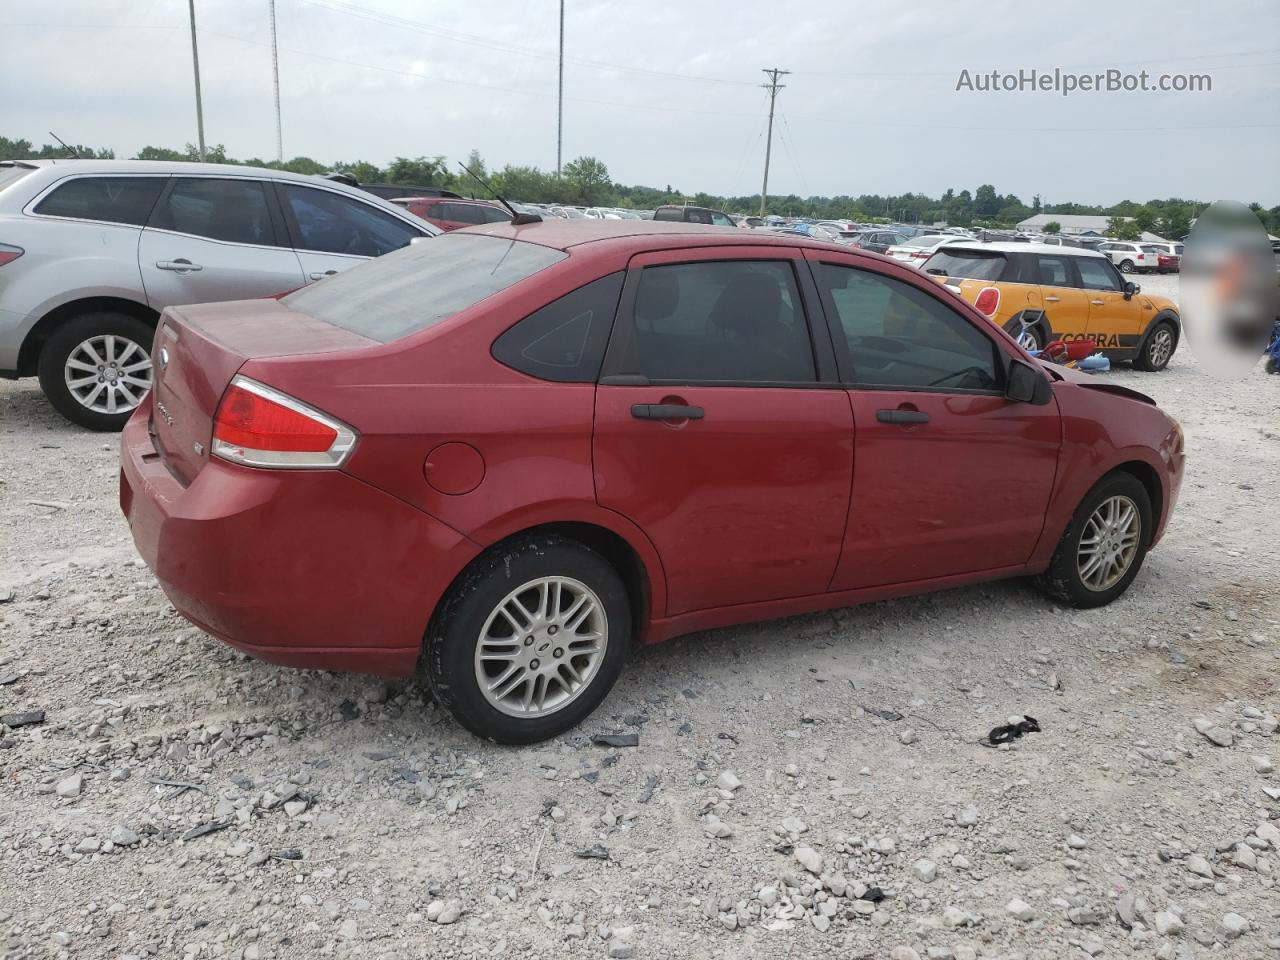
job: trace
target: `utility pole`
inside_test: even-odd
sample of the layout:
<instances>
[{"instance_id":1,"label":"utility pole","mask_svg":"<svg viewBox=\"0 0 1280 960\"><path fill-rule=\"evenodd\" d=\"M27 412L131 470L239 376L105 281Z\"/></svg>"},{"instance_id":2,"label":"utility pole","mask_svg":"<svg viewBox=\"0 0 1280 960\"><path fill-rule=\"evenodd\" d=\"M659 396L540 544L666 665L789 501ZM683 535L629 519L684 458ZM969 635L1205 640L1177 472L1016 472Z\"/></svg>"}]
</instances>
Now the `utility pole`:
<instances>
[{"instance_id":1,"label":"utility pole","mask_svg":"<svg viewBox=\"0 0 1280 960\"><path fill-rule=\"evenodd\" d=\"M188 0L190 21L193 62L198 133L198 145L200 161L204 161L206 156L199 69L195 14L195 0Z\"/></svg>"},{"instance_id":2,"label":"utility pole","mask_svg":"<svg viewBox=\"0 0 1280 960\"><path fill-rule=\"evenodd\" d=\"M282 128L281 117L276 21L275 6L275 0L268 0L271 38L271 50L276 128L277 161L283 164Z\"/></svg>"},{"instance_id":3,"label":"utility pole","mask_svg":"<svg viewBox=\"0 0 1280 960\"><path fill-rule=\"evenodd\" d=\"M769 91L770 96L768 126L768 132L766 140L766 152L759 215L763 217L766 211L768 179L771 151L772 131L775 99L778 91L786 87L779 82L779 77L790 73L790 71L776 68L762 69L770 78L770 82L760 85Z\"/></svg>"},{"instance_id":4,"label":"utility pole","mask_svg":"<svg viewBox=\"0 0 1280 960\"><path fill-rule=\"evenodd\" d=\"M556 172L558 178L561 174L562 154L563 112L564 34L564 0L560 0L559 9L559 54L558 77L557 142L557 155Z\"/></svg>"}]
</instances>

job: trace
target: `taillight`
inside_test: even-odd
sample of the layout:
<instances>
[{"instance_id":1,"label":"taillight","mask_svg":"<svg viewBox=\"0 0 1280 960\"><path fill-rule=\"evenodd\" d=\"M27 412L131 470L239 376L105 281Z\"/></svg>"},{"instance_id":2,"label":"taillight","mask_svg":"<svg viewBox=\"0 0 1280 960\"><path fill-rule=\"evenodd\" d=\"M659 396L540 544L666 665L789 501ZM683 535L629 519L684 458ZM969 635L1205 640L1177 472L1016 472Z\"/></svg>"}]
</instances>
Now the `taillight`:
<instances>
[{"instance_id":1,"label":"taillight","mask_svg":"<svg viewBox=\"0 0 1280 960\"><path fill-rule=\"evenodd\" d=\"M974 302L975 309L989 317L995 317L1000 301L1000 291L994 287L988 287L981 290Z\"/></svg>"},{"instance_id":2,"label":"taillight","mask_svg":"<svg viewBox=\"0 0 1280 960\"><path fill-rule=\"evenodd\" d=\"M214 455L233 462L260 467L293 468L323 468L340 466L355 445L356 434L351 428L285 394L243 376L236 376L221 399L214 420L212 451Z\"/></svg>"},{"instance_id":3,"label":"taillight","mask_svg":"<svg viewBox=\"0 0 1280 960\"><path fill-rule=\"evenodd\" d=\"M15 260L22 256L25 251L22 248L10 245L0 244L0 267Z\"/></svg>"}]
</instances>

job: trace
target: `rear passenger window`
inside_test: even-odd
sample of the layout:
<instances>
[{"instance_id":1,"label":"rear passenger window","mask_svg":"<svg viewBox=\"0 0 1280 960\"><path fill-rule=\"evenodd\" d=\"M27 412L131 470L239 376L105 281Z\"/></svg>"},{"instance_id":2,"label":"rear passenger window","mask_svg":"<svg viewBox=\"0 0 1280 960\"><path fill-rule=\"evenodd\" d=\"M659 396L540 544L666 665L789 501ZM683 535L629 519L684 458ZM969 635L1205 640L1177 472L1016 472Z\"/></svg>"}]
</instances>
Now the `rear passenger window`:
<instances>
[{"instance_id":1,"label":"rear passenger window","mask_svg":"<svg viewBox=\"0 0 1280 960\"><path fill-rule=\"evenodd\" d=\"M137 177L84 177L71 180L61 185L37 204L33 213L45 216L81 219L140 226L145 224L167 178L141 176Z\"/></svg>"},{"instance_id":2,"label":"rear passenger window","mask_svg":"<svg viewBox=\"0 0 1280 960\"><path fill-rule=\"evenodd\" d=\"M183 178L175 179L173 188L157 210L151 222L152 227L226 242L259 245L274 245L276 241L269 210L264 184L257 181L215 178Z\"/></svg>"},{"instance_id":3,"label":"rear passenger window","mask_svg":"<svg viewBox=\"0 0 1280 960\"><path fill-rule=\"evenodd\" d=\"M596 280L556 300L517 323L495 341L491 352L500 362L539 379L561 382L594 382L598 377L625 274L618 272Z\"/></svg>"},{"instance_id":4,"label":"rear passenger window","mask_svg":"<svg viewBox=\"0 0 1280 960\"><path fill-rule=\"evenodd\" d=\"M645 268L641 274L634 309L633 371L655 381L696 382L811 382L816 379L812 349L791 263L775 261L717 261Z\"/></svg>"},{"instance_id":5,"label":"rear passenger window","mask_svg":"<svg viewBox=\"0 0 1280 960\"><path fill-rule=\"evenodd\" d=\"M817 273L819 284L839 320L842 336L837 344L843 378L860 386L915 389L995 391L1000 387L995 344L966 319L930 295L905 282L870 271L829 264L820 264Z\"/></svg>"}]
</instances>

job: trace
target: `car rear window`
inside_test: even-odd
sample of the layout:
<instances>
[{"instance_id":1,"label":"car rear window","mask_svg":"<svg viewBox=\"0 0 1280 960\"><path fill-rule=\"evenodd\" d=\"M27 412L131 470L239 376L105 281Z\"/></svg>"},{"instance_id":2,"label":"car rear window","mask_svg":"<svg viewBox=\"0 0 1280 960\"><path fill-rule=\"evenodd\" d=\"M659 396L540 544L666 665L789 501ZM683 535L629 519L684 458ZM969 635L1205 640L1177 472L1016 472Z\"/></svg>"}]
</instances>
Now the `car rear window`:
<instances>
[{"instance_id":1,"label":"car rear window","mask_svg":"<svg viewBox=\"0 0 1280 960\"><path fill-rule=\"evenodd\" d=\"M141 226L145 224L168 178L142 176L116 176L112 177L83 177L72 179L58 186L34 207L34 213L38 215L79 219Z\"/></svg>"},{"instance_id":2,"label":"car rear window","mask_svg":"<svg viewBox=\"0 0 1280 960\"><path fill-rule=\"evenodd\" d=\"M379 341L388 342L429 327L518 282L566 258L565 252L531 243L477 235L448 235L421 241L287 295L282 302L294 310Z\"/></svg>"},{"instance_id":3,"label":"car rear window","mask_svg":"<svg viewBox=\"0 0 1280 960\"><path fill-rule=\"evenodd\" d=\"M965 279L988 280L998 280L1005 271L1007 258L1005 254L996 251L982 250L944 249L934 253L925 264L923 270L932 274Z\"/></svg>"}]
</instances>

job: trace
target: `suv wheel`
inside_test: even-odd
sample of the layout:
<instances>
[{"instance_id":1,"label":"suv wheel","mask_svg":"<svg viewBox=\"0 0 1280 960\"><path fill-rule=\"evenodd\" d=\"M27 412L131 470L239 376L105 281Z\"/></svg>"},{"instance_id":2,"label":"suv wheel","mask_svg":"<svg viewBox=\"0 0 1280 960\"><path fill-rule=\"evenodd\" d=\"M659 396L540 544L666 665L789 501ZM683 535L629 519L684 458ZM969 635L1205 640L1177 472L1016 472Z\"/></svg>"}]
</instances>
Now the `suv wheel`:
<instances>
[{"instance_id":1,"label":"suv wheel","mask_svg":"<svg viewBox=\"0 0 1280 960\"><path fill-rule=\"evenodd\" d=\"M1147 337L1134 363L1134 367L1139 370L1155 372L1163 371L1168 365L1175 351L1177 342L1173 327L1168 323L1162 322L1157 324Z\"/></svg>"},{"instance_id":2,"label":"suv wheel","mask_svg":"<svg viewBox=\"0 0 1280 960\"><path fill-rule=\"evenodd\" d=\"M1108 604L1125 592L1141 568L1153 534L1153 522L1150 499L1145 487L1136 477L1124 472L1116 472L1105 477L1088 493L1074 514L1055 551L1048 570L1037 579L1038 586L1052 598L1070 607L1089 608Z\"/></svg>"},{"instance_id":3,"label":"suv wheel","mask_svg":"<svg viewBox=\"0 0 1280 960\"><path fill-rule=\"evenodd\" d=\"M1125 259L1120 263L1119 268L1122 273L1126 274L1130 274L1134 273L1136 268L1133 260Z\"/></svg>"},{"instance_id":4,"label":"suv wheel","mask_svg":"<svg viewBox=\"0 0 1280 960\"><path fill-rule=\"evenodd\" d=\"M127 314L112 312L96 312L81 315L59 326L44 345L39 358L38 373L42 389L52 405L68 420L93 430L119 431L150 389L152 381L152 367L149 353L154 331L146 322Z\"/></svg>"},{"instance_id":5,"label":"suv wheel","mask_svg":"<svg viewBox=\"0 0 1280 960\"><path fill-rule=\"evenodd\" d=\"M472 733L505 744L530 744L559 735L586 718L606 696L620 674L631 643L631 612L627 591L613 567L600 554L577 542L553 535L521 537L481 558L456 584L429 629L425 659L426 678L437 699Z\"/></svg>"}]
</instances>

